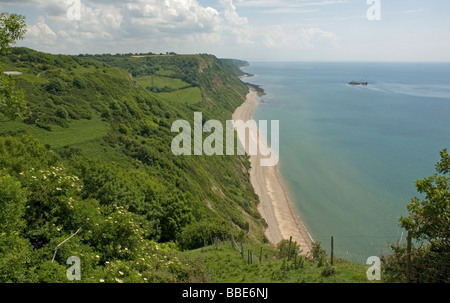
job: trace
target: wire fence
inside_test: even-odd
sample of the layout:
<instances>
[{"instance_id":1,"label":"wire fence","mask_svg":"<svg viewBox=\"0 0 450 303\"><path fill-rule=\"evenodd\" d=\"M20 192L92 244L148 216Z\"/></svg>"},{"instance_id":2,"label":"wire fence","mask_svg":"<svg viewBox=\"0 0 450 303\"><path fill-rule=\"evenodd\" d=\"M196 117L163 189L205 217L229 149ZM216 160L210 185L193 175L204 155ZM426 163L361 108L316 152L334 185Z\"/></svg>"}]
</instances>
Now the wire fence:
<instances>
[{"instance_id":1,"label":"wire fence","mask_svg":"<svg viewBox=\"0 0 450 303\"><path fill-rule=\"evenodd\" d=\"M430 246L426 239L420 239L415 241L407 234L403 232L396 236L367 236L355 235L333 236L333 244L327 252L329 258L332 254L337 263L343 260L358 264L369 266L373 264L367 260L372 256L359 252L339 249L339 241L345 239L363 239L367 240L376 239L382 239L386 240L386 244L377 256L385 262L383 274L391 275L393 280L407 282L450 282L450 246L447 240L438 238L440 245L435 244ZM245 262L250 265L255 264L259 264L263 262L263 248L254 246L250 247L245 247L242 243L238 243L233 235L210 239L212 245L216 245L227 242L237 251ZM354 269L355 274L362 274L356 269ZM348 268L347 271L352 271L352 268Z\"/></svg>"}]
</instances>

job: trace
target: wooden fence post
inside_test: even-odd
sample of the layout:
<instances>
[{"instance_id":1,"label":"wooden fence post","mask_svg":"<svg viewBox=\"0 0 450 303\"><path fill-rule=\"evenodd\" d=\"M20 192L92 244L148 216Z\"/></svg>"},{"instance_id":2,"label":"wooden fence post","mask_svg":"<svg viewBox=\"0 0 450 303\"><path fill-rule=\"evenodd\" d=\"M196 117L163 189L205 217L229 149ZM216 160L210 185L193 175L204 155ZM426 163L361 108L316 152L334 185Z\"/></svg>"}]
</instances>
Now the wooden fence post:
<instances>
[{"instance_id":1,"label":"wooden fence post","mask_svg":"<svg viewBox=\"0 0 450 303\"><path fill-rule=\"evenodd\" d=\"M290 261L291 255L291 247L292 241L292 237L291 235L289 242L289 246L288 257L288 261Z\"/></svg>"},{"instance_id":2,"label":"wooden fence post","mask_svg":"<svg viewBox=\"0 0 450 303\"><path fill-rule=\"evenodd\" d=\"M406 275L406 283L411 283L411 233L412 232L408 231L407 240L407 250Z\"/></svg>"},{"instance_id":3,"label":"wooden fence post","mask_svg":"<svg viewBox=\"0 0 450 303\"><path fill-rule=\"evenodd\" d=\"M331 240L331 265L333 265L334 261L334 238L332 235Z\"/></svg>"}]
</instances>

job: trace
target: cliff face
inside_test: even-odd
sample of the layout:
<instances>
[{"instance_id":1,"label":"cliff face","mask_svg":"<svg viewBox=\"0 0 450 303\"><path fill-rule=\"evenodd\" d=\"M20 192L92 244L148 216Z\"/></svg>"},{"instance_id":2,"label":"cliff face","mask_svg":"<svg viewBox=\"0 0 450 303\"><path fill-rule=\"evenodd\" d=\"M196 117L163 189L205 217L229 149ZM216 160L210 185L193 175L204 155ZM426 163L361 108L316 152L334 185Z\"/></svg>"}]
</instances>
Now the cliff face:
<instances>
[{"instance_id":1,"label":"cliff face","mask_svg":"<svg viewBox=\"0 0 450 303\"><path fill-rule=\"evenodd\" d=\"M218 120L224 123L231 118L233 111L243 102L248 89L236 76L242 73L232 60L219 60L211 55L92 55L68 56L47 54L24 48L15 48L12 54L2 58L3 69L17 70L23 73L14 78L25 92L28 103L29 115L23 122L15 121L0 125L0 131L3 135L24 136L19 133L26 132L35 140L57 155L58 161L77 176L84 185L79 199L95 199L104 207L120 206L138 217L145 229L147 238L158 241L177 241L185 248L195 248L203 245L215 236L233 233L237 236L248 237L263 242L263 222L257 210L258 199L249 181L248 169L250 165L246 156L174 156L170 148L175 134L171 132L172 122L182 119L193 124L194 112L202 112L203 121Z\"/></svg>"}]
</instances>

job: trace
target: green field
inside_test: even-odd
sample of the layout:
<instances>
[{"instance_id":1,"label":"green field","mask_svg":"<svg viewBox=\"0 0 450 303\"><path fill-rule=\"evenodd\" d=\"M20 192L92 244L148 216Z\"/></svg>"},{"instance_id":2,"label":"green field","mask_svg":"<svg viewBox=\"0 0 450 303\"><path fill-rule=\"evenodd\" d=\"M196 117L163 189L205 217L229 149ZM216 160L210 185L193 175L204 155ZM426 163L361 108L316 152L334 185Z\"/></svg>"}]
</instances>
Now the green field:
<instances>
[{"instance_id":1,"label":"green field","mask_svg":"<svg viewBox=\"0 0 450 303\"><path fill-rule=\"evenodd\" d=\"M102 121L100 117L94 115L91 120L72 120L70 123L68 128L52 125L52 130L50 131L40 128L34 125L28 125L18 121L12 121L0 123L0 134L10 130L21 131L25 131L31 133L33 136L44 144L48 144L53 148L59 148L68 145L78 145L93 140L101 138L106 135L109 129L109 123Z\"/></svg>"},{"instance_id":2,"label":"green field","mask_svg":"<svg viewBox=\"0 0 450 303\"><path fill-rule=\"evenodd\" d=\"M202 95L200 89L197 87L190 87L192 88L188 88L167 93L160 93L159 95L163 98L170 101L179 103L190 104L194 104L202 101Z\"/></svg>"},{"instance_id":3,"label":"green field","mask_svg":"<svg viewBox=\"0 0 450 303\"><path fill-rule=\"evenodd\" d=\"M172 70L168 69L167 70L163 69L158 71L157 70L157 74L161 76L172 76L176 73Z\"/></svg>"},{"instance_id":4,"label":"green field","mask_svg":"<svg viewBox=\"0 0 450 303\"><path fill-rule=\"evenodd\" d=\"M162 76L149 75L147 76L141 76L134 79L139 86L145 88L152 90L156 90L159 96L163 99L178 103L187 104L195 104L202 101L202 97L200 89L197 87L190 87L190 84L180 79Z\"/></svg>"},{"instance_id":5,"label":"green field","mask_svg":"<svg viewBox=\"0 0 450 303\"><path fill-rule=\"evenodd\" d=\"M159 76L142 76L134 79L138 85L143 87L145 88L150 87L154 87L162 89L162 88L167 87L171 89L176 90L190 86L189 85L189 84L179 79L167 77Z\"/></svg>"}]
</instances>

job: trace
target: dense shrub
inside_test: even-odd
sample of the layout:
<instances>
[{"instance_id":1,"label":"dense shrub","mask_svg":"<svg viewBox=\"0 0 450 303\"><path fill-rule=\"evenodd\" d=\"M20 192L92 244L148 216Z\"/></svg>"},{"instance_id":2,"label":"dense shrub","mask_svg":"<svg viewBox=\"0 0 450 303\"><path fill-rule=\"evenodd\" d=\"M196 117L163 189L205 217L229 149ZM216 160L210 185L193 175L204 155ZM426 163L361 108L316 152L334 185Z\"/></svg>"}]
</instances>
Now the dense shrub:
<instances>
[{"instance_id":1,"label":"dense shrub","mask_svg":"<svg viewBox=\"0 0 450 303\"><path fill-rule=\"evenodd\" d=\"M319 242L314 242L313 241L312 246L310 253L310 257L311 256L313 260L317 262L318 267L321 267L325 265L327 255L325 250L321 247L321 243Z\"/></svg>"},{"instance_id":2,"label":"dense shrub","mask_svg":"<svg viewBox=\"0 0 450 303\"><path fill-rule=\"evenodd\" d=\"M62 93L64 89L64 85L62 81L58 79L51 79L47 85L45 86L45 90L50 93L54 94L58 94L57 95Z\"/></svg>"},{"instance_id":3,"label":"dense shrub","mask_svg":"<svg viewBox=\"0 0 450 303\"><path fill-rule=\"evenodd\" d=\"M279 254L279 258L286 258L293 259L296 255L300 255L302 251L299 244L298 245L296 241L283 240L278 244Z\"/></svg>"},{"instance_id":4,"label":"dense shrub","mask_svg":"<svg viewBox=\"0 0 450 303\"><path fill-rule=\"evenodd\" d=\"M182 249L194 249L202 247L208 245L212 244L216 238L221 239L227 239L230 235L230 226L226 222L216 221L200 221L189 225L183 229L183 232L179 235L178 240L179 244Z\"/></svg>"},{"instance_id":5,"label":"dense shrub","mask_svg":"<svg viewBox=\"0 0 450 303\"><path fill-rule=\"evenodd\" d=\"M450 248L448 244L446 245L436 243L434 244L421 245L418 247L412 247L411 254L411 259L410 278L412 283L450 283L450 267L448 266L450 263ZM383 279L389 282L406 282L407 256L407 250L405 245L396 244L391 246L391 253L387 254L382 257L382 265Z\"/></svg>"}]
</instances>

